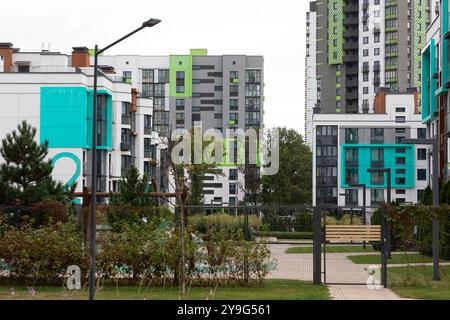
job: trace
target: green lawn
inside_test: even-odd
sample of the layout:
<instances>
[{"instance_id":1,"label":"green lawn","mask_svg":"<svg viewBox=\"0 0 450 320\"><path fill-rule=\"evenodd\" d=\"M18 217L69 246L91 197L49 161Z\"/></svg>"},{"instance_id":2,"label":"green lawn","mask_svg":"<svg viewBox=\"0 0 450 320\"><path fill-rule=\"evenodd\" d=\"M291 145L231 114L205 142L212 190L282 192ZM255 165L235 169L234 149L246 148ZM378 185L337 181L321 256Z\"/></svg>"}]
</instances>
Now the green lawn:
<instances>
[{"instance_id":1,"label":"green lawn","mask_svg":"<svg viewBox=\"0 0 450 320\"><path fill-rule=\"evenodd\" d=\"M441 275L442 281L436 282L431 281L432 277L432 267L415 267L393 268L388 268L388 279L390 288L403 298L434 300L450 300L450 266L443 266L441 269Z\"/></svg>"},{"instance_id":2,"label":"green lawn","mask_svg":"<svg viewBox=\"0 0 450 320\"><path fill-rule=\"evenodd\" d=\"M432 257L425 256L418 254L392 254L391 258L386 262L389 264L402 264L423 263L432 263ZM371 255L353 256L349 256L348 259L357 264L381 264L381 255L377 255Z\"/></svg>"},{"instance_id":3,"label":"green lawn","mask_svg":"<svg viewBox=\"0 0 450 320\"><path fill-rule=\"evenodd\" d=\"M326 248L326 252L329 253L352 253L369 252L367 253L375 252L372 247L371 245L367 245L366 249L364 249L362 245L327 245ZM312 245L307 247L293 247L286 250L287 255L288 254L298 254L313 253L313 249ZM323 252L323 247L322 250Z\"/></svg>"},{"instance_id":4,"label":"green lawn","mask_svg":"<svg viewBox=\"0 0 450 320\"><path fill-rule=\"evenodd\" d=\"M285 280L267 280L264 287L247 287L207 288L193 287L188 289L187 296L183 299L200 300L279 300L329 300L328 289L324 286L315 286L309 283L299 281ZM100 289L95 299L104 300L180 300L179 289L176 287L152 287L139 289L138 287L122 287L116 288L112 286ZM69 292L65 288L57 287L40 287L36 288L36 294L34 298L30 297L26 288L16 288L16 295L13 297L9 296L9 287L2 286L0 289L0 300L9 299L14 299L21 300L25 299L48 300L76 300L87 299L88 295L87 288L79 292Z\"/></svg>"}]
</instances>

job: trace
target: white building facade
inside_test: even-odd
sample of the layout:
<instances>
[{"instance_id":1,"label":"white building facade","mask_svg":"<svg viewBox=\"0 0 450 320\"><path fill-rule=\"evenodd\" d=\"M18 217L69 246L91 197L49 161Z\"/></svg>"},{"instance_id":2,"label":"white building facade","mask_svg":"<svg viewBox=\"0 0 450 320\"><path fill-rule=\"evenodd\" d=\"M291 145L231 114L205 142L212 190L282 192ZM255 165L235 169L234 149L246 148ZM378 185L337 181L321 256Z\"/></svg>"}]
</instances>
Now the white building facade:
<instances>
[{"instance_id":1,"label":"white building facade","mask_svg":"<svg viewBox=\"0 0 450 320\"><path fill-rule=\"evenodd\" d=\"M9 44L0 44L0 53L3 63L3 68L0 73L0 104L2 108L0 115L0 138L16 129L19 123L25 120L37 129L37 142L49 141L49 155L54 165L53 177L69 186L76 184L76 191L81 192L84 186L89 187L91 183L92 128L93 84L93 69L89 63L89 53L87 48L74 48L73 54L68 56L60 53L44 51L36 52L23 52ZM161 151L158 147L159 135L152 130L153 100L139 97L132 85L112 74L102 72L98 79L98 146L97 153L98 161L97 192L118 192L119 182L127 169L134 165L142 175L147 175L150 181L155 179ZM129 143L126 147L122 142L125 134ZM124 117L122 110L128 110L128 114Z\"/></svg>"}]
</instances>

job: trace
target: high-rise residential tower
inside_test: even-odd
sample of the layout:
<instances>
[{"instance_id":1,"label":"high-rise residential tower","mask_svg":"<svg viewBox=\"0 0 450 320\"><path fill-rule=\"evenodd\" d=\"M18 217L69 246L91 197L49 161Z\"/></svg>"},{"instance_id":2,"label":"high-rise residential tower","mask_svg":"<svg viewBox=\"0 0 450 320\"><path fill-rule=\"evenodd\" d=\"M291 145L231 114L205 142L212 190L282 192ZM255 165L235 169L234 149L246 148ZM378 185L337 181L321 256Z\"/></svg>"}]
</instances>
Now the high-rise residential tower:
<instances>
[{"instance_id":1,"label":"high-rise residential tower","mask_svg":"<svg viewBox=\"0 0 450 320\"><path fill-rule=\"evenodd\" d=\"M322 113L371 113L374 109L374 98L381 87L389 87L392 91L403 92L412 87L421 88L421 50L425 44L426 30L430 23L430 0L415 1L369 0L317 0L315 7L317 14L317 72L318 94L317 105ZM421 107L421 99L419 98L419 111Z\"/></svg>"},{"instance_id":2,"label":"high-rise residential tower","mask_svg":"<svg viewBox=\"0 0 450 320\"><path fill-rule=\"evenodd\" d=\"M430 0L413 1L373 0L317 0L314 7L317 13L316 34L317 49L316 56L317 106L314 110L313 121L313 160L315 173L314 178L314 203L337 205L346 203L340 198L340 194L357 194L348 184L343 183L345 175L358 176L358 181L364 181L376 190L376 185L370 183L366 172L359 172L361 168L343 169L342 162L347 153L352 152L366 154L379 151L372 140L367 138L367 134L375 135L377 131L384 131L385 136L378 149L386 149L378 154L383 164L392 164L392 155L384 144L396 145L402 152L401 139L415 136L416 128L423 136L423 128L416 122L422 106L421 92L422 78L421 51L426 42L426 34L431 18ZM410 183L399 183L400 192L407 191L408 197L399 197L400 201L418 202L418 195L414 190L423 190L423 179L428 179L424 167L420 169L420 179L416 179L419 173L411 170L406 178ZM353 130L365 134L358 139L361 149L348 151L345 146L346 140L339 136L341 129L349 132ZM379 103L387 94L392 98L392 103L386 103L384 111L380 112ZM409 117L400 115L394 116L397 109L399 113L409 113ZM415 102L412 108L411 96L413 92ZM404 176L399 172L399 181L403 181ZM398 126L395 134L390 127ZM375 116L361 116L361 114L370 114ZM386 124L376 124L383 120Z\"/></svg>"}]
</instances>

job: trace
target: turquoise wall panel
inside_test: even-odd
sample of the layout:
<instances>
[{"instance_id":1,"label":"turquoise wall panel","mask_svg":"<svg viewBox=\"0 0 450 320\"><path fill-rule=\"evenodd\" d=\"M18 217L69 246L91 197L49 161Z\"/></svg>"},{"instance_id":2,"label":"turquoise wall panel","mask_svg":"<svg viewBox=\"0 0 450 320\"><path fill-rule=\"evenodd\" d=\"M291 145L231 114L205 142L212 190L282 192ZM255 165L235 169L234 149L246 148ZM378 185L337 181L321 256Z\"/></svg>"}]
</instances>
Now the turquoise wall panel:
<instances>
[{"instance_id":1,"label":"turquoise wall panel","mask_svg":"<svg viewBox=\"0 0 450 320\"><path fill-rule=\"evenodd\" d=\"M84 87L41 87L40 104L41 104L40 115L40 126L41 130L40 137L41 143L48 139L50 148L79 148L88 149L92 147L93 92ZM99 90L97 93L107 95L107 111L106 142L97 147L101 150L112 150L112 127L113 123L112 106L112 94L106 90Z\"/></svg>"},{"instance_id":2,"label":"turquoise wall panel","mask_svg":"<svg viewBox=\"0 0 450 320\"><path fill-rule=\"evenodd\" d=\"M402 189L414 188L415 182L414 147L411 145L393 144L395 145L380 144L382 145L372 144L374 145L341 145L341 188L349 188L349 186L345 180L345 168L357 168L358 172L358 184L365 184L370 189L380 189L387 188L387 178L385 174L384 185L373 185L371 179L371 175L367 170L373 168L371 158L372 149L380 148L384 149L384 168L391 168L391 182L393 188ZM346 166L345 157L345 150L353 148L358 149L358 163L357 167ZM396 164L396 157L402 157L406 159L405 164ZM397 184L396 179L401 177L405 178L405 184ZM395 172L398 169L402 169L406 172L403 174ZM397 153L397 149L404 149L406 153Z\"/></svg>"},{"instance_id":3,"label":"turquoise wall panel","mask_svg":"<svg viewBox=\"0 0 450 320\"><path fill-rule=\"evenodd\" d=\"M85 146L87 106L87 90L83 87L41 87L40 94L40 139L41 143L48 139L50 148L84 148Z\"/></svg>"}]
</instances>

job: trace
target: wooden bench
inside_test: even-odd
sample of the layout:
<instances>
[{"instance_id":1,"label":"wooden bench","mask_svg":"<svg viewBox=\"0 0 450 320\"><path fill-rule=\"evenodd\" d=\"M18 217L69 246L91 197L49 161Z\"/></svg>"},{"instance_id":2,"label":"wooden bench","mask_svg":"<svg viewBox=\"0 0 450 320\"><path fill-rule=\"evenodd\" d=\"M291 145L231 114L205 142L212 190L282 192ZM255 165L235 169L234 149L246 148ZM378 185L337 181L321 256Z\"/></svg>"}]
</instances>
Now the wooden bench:
<instances>
[{"instance_id":1,"label":"wooden bench","mask_svg":"<svg viewBox=\"0 0 450 320\"><path fill-rule=\"evenodd\" d=\"M326 225L326 241L331 242L381 242L381 225Z\"/></svg>"}]
</instances>

